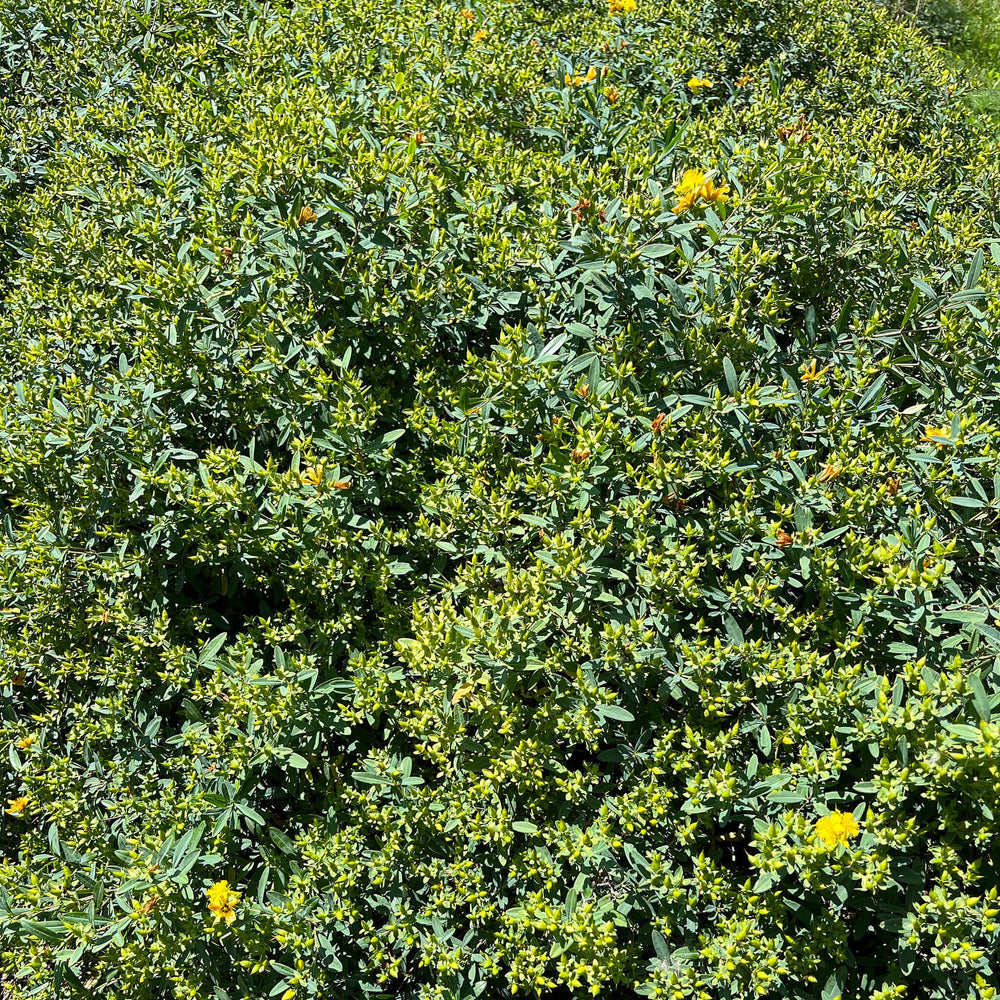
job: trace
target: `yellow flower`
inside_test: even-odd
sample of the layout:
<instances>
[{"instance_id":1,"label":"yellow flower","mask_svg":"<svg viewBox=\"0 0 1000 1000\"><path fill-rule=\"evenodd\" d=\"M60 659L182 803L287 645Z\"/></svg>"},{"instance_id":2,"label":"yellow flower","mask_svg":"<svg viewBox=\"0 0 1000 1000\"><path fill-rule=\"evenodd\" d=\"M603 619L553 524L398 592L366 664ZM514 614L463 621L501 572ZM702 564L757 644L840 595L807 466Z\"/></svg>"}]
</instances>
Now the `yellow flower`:
<instances>
[{"instance_id":1,"label":"yellow flower","mask_svg":"<svg viewBox=\"0 0 1000 1000\"><path fill-rule=\"evenodd\" d=\"M951 431L949 427L944 427L936 428L930 425L926 425L925 434L919 439L923 442L935 444L936 446L941 447L951 443L950 439Z\"/></svg>"},{"instance_id":2,"label":"yellow flower","mask_svg":"<svg viewBox=\"0 0 1000 1000\"><path fill-rule=\"evenodd\" d=\"M323 480L323 469L310 465L300 474L301 478L303 482L317 487Z\"/></svg>"},{"instance_id":3,"label":"yellow flower","mask_svg":"<svg viewBox=\"0 0 1000 1000\"><path fill-rule=\"evenodd\" d=\"M683 175L681 180L675 188L675 192L678 196L682 197L701 188L705 185L707 178L705 174L699 170L695 169L688 169Z\"/></svg>"},{"instance_id":4,"label":"yellow flower","mask_svg":"<svg viewBox=\"0 0 1000 1000\"><path fill-rule=\"evenodd\" d=\"M215 923L224 918L227 925L231 925L236 919L236 914L234 904L230 903L224 903L219 907L214 909L215 919Z\"/></svg>"},{"instance_id":5,"label":"yellow flower","mask_svg":"<svg viewBox=\"0 0 1000 1000\"><path fill-rule=\"evenodd\" d=\"M566 86L577 86L592 82L597 78L597 71L595 67L591 66L585 75L578 75L572 76L567 73L564 78Z\"/></svg>"},{"instance_id":6,"label":"yellow flower","mask_svg":"<svg viewBox=\"0 0 1000 1000\"><path fill-rule=\"evenodd\" d=\"M473 42L476 43L483 41L488 37L488 32L484 29L479 29L473 37Z\"/></svg>"},{"instance_id":7,"label":"yellow flower","mask_svg":"<svg viewBox=\"0 0 1000 1000\"><path fill-rule=\"evenodd\" d=\"M816 359L812 359L811 364L802 365L802 381L807 382L812 382L819 381L829 370L828 365L817 372L817 363Z\"/></svg>"},{"instance_id":8,"label":"yellow flower","mask_svg":"<svg viewBox=\"0 0 1000 1000\"><path fill-rule=\"evenodd\" d=\"M637 7L636 0L609 0L609 15L624 14L629 14L634 13Z\"/></svg>"},{"instance_id":9,"label":"yellow flower","mask_svg":"<svg viewBox=\"0 0 1000 1000\"><path fill-rule=\"evenodd\" d=\"M214 915L216 923L223 918L228 925L233 923L236 918L235 906L240 901L240 894L231 890L228 881L221 881L212 885L206 892L208 899L208 908Z\"/></svg>"},{"instance_id":10,"label":"yellow flower","mask_svg":"<svg viewBox=\"0 0 1000 1000\"><path fill-rule=\"evenodd\" d=\"M708 203L724 203L728 201L730 189L728 183L724 182L717 187L712 179L708 178L702 171L695 169L688 169L683 175L675 190L679 200L673 209L675 214L679 214L692 208L701 200Z\"/></svg>"},{"instance_id":11,"label":"yellow flower","mask_svg":"<svg viewBox=\"0 0 1000 1000\"><path fill-rule=\"evenodd\" d=\"M612 85L604 88L603 93L609 104L614 105L619 100L620 94L617 88Z\"/></svg>"},{"instance_id":12,"label":"yellow flower","mask_svg":"<svg viewBox=\"0 0 1000 1000\"><path fill-rule=\"evenodd\" d=\"M213 884L206 892L209 902L208 904L210 908L217 907L227 900L231 890L228 881L223 880Z\"/></svg>"},{"instance_id":13,"label":"yellow flower","mask_svg":"<svg viewBox=\"0 0 1000 1000\"><path fill-rule=\"evenodd\" d=\"M827 464L817 478L817 482L821 483L829 481L839 476L840 470L831 464Z\"/></svg>"},{"instance_id":14,"label":"yellow flower","mask_svg":"<svg viewBox=\"0 0 1000 1000\"><path fill-rule=\"evenodd\" d=\"M835 810L827 816L821 817L816 823L816 832L819 837L828 847L832 847L839 843L845 846L849 844L850 839L858 835L860 831L859 825L852 814Z\"/></svg>"},{"instance_id":15,"label":"yellow flower","mask_svg":"<svg viewBox=\"0 0 1000 1000\"><path fill-rule=\"evenodd\" d=\"M698 194L698 190L696 189L680 197L679 201L673 208L673 212L678 215L693 208L697 200Z\"/></svg>"},{"instance_id":16,"label":"yellow flower","mask_svg":"<svg viewBox=\"0 0 1000 1000\"><path fill-rule=\"evenodd\" d=\"M32 735L26 737L19 741L17 745L19 749L29 749L38 739Z\"/></svg>"},{"instance_id":17,"label":"yellow flower","mask_svg":"<svg viewBox=\"0 0 1000 1000\"><path fill-rule=\"evenodd\" d=\"M12 800L8 800L8 809L5 810L6 814L13 816L21 814L29 803L29 799L26 795Z\"/></svg>"},{"instance_id":18,"label":"yellow flower","mask_svg":"<svg viewBox=\"0 0 1000 1000\"><path fill-rule=\"evenodd\" d=\"M468 9L464 9L460 11L460 16L469 22L474 21L476 16L472 10Z\"/></svg>"},{"instance_id":19,"label":"yellow flower","mask_svg":"<svg viewBox=\"0 0 1000 1000\"><path fill-rule=\"evenodd\" d=\"M709 89L715 84L710 78L699 78L694 76L686 82L689 89L696 93L702 89Z\"/></svg>"},{"instance_id":20,"label":"yellow flower","mask_svg":"<svg viewBox=\"0 0 1000 1000\"><path fill-rule=\"evenodd\" d=\"M724 203L729 200L728 195L730 189L728 183L723 182L717 189L712 179L708 179L699 191L700 197L707 202Z\"/></svg>"},{"instance_id":21,"label":"yellow flower","mask_svg":"<svg viewBox=\"0 0 1000 1000\"><path fill-rule=\"evenodd\" d=\"M317 219L317 215L311 207L304 206L300 211L296 219L296 223L298 226L302 226Z\"/></svg>"}]
</instances>

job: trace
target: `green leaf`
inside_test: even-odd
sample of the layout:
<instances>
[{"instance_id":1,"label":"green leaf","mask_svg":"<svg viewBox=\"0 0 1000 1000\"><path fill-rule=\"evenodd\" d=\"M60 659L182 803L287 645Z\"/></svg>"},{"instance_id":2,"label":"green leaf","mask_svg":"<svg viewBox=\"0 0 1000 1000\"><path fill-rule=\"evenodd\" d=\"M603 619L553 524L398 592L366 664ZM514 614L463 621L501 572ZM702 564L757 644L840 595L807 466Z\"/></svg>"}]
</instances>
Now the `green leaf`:
<instances>
[{"instance_id":1,"label":"green leaf","mask_svg":"<svg viewBox=\"0 0 1000 1000\"><path fill-rule=\"evenodd\" d=\"M964 741L973 742L978 742L982 735L979 729L969 725L963 724L955 724L943 722L943 728L955 736Z\"/></svg>"},{"instance_id":2,"label":"green leaf","mask_svg":"<svg viewBox=\"0 0 1000 1000\"><path fill-rule=\"evenodd\" d=\"M558 354L569 338L569 333L561 333L555 337L544 346L539 354L535 359L535 363L540 365L549 363L558 360Z\"/></svg>"},{"instance_id":3,"label":"green leaf","mask_svg":"<svg viewBox=\"0 0 1000 1000\"><path fill-rule=\"evenodd\" d=\"M821 1000L841 1000L843 990L847 980L847 968L840 968L828 978L822 990L821 996Z\"/></svg>"},{"instance_id":4,"label":"green leaf","mask_svg":"<svg viewBox=\"0 0 1000 1000\"><path fill-rule=\"evenodd\" d=\"M667 960L670 956L670 951L666 940L659 931L653 929L652 936L652 942L656 956L661 960Z\"/></svg>"},{"instance_id":5,"label":"green leaf","mask_svg":"<svg viewBox=\"0 0 1000 1000\"><path fill-rule=\"evenodd\" d=\"M69 931L60 920L38 921L22 918L19 925L21 929L30 935L52 943L61 941Z\"/></svg>"},{"instance_id":6,"label":"green leaf","mask_svg":"<svg viewBox=\"0 0 1000 1000\"><path fill-rule=\"evenodd\" d=\"M768 799L769 801L788 804L797 804L806 801L806 796L797 792L785 791L778 791L769 794Z\"/></svg>"},{"instance_id":7,"label":"green leaf","mask_svg":"<svg viewBox=\"0 0 1000 1000\"><path fill-rule=\"evenodd\" d=\"M975 611L963 609L947 609L937 612L937 618L964 623L977 624L985 623L988 617L986 612Z\"/></svg>"},{"instance_id":8,"label":"green leaf","mask_svg":"<svg viewBox=\"0 0 1000 1000\"><path fill-rule=\"evenodd\" d=\"M274 827L267 827L268 836L272 841L284 854L289 855L296 853L294 845L292 841L286 834Z\"/></svg>"},{"instance_id":9,"label":"green leaf","mask_svg":"<svg viewBox=\"0 0 1000 1000\"><path fill-rule=\"evenodd\" d=\"M973 509L978 509L988 506L985 502L977 498L962 496L952 496L948 498L948 502L953 505Z\"/></svg>"},{"instance_id":10,"label":"green leaf","mask_svg":"<svg viewBox=\"0 0 1000 1000\"><path fill-rule=\"evenodd\" d=\"M867 411L881 396L887 381L887 375L881 375L869 386L856 405L857 410L861 412Z\"/></svg>"},{"instance_id":11,"label":"green leaf","mask_svg":"<svg viewBox=\"0 0 1000 1000\"><path fill-rule=\"evenodd\" d=\"M967 682L972 692L972 697L973 705L977 713L983 721L989 722L992 714L990 699L985 689L979 674L977 673L970 673L967 678Z\"/></svg>"},{"instance_id":12,"label":"green leaf","mask_svg":"<svg viewBox=\"0 0 1000 1000\"><path fill-rule=\"evenodd\" d=\"M202 650L198 660L200 665L204 665L212 661L225 644L228 638L227 633L220 633L208 642Z\"/></svg>"},{"instance_id":13,"label":"green leaf","mask_svg":"<svg viewBox=\"0 0 1000 1000\"><path fill-rule=\"evenodd\" d=\"M735 394L738 390L739 386L737 372L731 360L727 357L723 357L722 363L726 382L730 394Z\"/></svg>"},{"instance_id":14,"label":"green leaf","mask_svg":"<svg viewBox=\"0 0 1000 1000\"><path fill-rule=\"evenodd\" d=\"M198 847L206 829L206 823L203 821L196 826L190 829L179 839L174 847L171 857L171 867L177 867L184 855L191 849Z\"/></svg>"},{"instance_id":15,"label":"green leaf","mask_svg":"<svg viewBox=\"0 0 1000 1000\"><path fill-rule=\"evenodd\" d=\"M651 243L641 248L639 252L640 256L649 259L661 259L674 253L676 249L675 245L662 243Z\"/></svg>"},{"instance_id":16,"label":"green leaf","mask_svg":"<svg viewBox=\"0 0 1000 1000\"><path fill-rule=\"evenodd\" d=\"M965 278L964 287L967 289L974 289L978 283L984 266L985 258L983 249L979 249L974 256Z\"/></svg>"},{"instance_id":17,"label":"green leaf","mask_svg":"<svg viewBox=\"0 0 1000 1000\"><path fill-rule=\"evenodd\" d=\"M389 785L392 783L390 778L385 775L377 774L370 772L353 772L352 777L357 781L364 784L383 785Z\"/></svg>"},{"instance_id":18,"label":"green leaf","mask_svg":"<svg viewBox=\"0 0 1000 1000\"><path fill-rule=\"evenodd\" d=\"M626 722L631 722L635 721L635 716L629 711L617 705L597 705L594 709L597 715L604 719Z\"/></svg>"},{"instance_id":19,"label":"green leaf","mask_svg":"<svg viewBox=\"0 0 1000 1000\"><path fill-rule=\"evenodd\" d=\"M728 637L733 645L740 646L744 645L746 641L745 636L736 619L733 616L726 614L723 619L723 623Z\"/></svg>"}]
</instances>

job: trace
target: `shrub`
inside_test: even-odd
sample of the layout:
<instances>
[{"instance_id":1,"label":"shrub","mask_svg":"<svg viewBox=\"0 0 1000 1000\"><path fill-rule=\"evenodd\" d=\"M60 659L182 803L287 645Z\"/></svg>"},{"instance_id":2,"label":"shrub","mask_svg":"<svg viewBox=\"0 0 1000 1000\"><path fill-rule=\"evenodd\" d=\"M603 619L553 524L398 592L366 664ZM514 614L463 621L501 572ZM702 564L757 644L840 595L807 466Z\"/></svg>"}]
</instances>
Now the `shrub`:
<instances>
[{"instance_id":1,"label":"shrub","mask_svg":"<svg viewBox=\"0 0 1000 1000\"><path fill-rule=\"evenodd\" d=\"M849 0L688 5L649 0L611 14L605 4L226 3L44 0L0 11L3 153L0 459L0 720L8 759L0 833L4 995L134 998L629 996L993 998L998 927L998 448L997 170L989 134L922 37L872 6Z\"/></svg>"}]
</instances>

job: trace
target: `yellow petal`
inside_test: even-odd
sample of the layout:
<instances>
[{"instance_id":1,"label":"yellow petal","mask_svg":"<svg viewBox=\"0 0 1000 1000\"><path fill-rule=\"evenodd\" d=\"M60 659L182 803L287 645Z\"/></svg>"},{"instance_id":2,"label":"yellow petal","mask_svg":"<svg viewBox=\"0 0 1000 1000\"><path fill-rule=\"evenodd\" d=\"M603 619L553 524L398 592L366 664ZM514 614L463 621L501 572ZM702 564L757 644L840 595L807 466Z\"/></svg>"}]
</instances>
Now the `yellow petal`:
<instances>
[{"instance_id":1,"label":"yellow petal","mask_svg":"<svg viewBox=\"0 0 1000 1000\"><path fill-rule=\"evenodd\" d=\"M688 169L683 175L674 192L681 197L693 192L702 187L705 183L707 179L705 175L702 171L695 169Z\"/></svg>"}]
</instances>

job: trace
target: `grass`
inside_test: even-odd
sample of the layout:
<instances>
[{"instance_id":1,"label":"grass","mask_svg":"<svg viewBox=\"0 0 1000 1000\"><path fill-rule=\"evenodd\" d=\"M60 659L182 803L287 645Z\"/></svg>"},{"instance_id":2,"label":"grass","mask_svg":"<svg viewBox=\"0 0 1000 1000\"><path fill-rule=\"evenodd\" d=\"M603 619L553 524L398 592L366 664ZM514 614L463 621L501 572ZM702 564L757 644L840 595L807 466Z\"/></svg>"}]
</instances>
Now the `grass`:
<instances>
[{"instance_id":1,"label":"grass","mask_svg":"<svg viewBox=\"0 0 1000 1000\"><path fill-rule=\"evenodd\" d=\"M898 18L915 26L945 51L954 72L968 90L966 101L972 113L990 116L1000 116L1000 3L996 0L883 0L884 5Z\"/></svg>"},{"instance_id":2,"label":"grass","mask_svg":"<svg viewBox=\"0 0 1000 1000\"><path fill-rule=\"evenodd\" d=\"M996 82L1000 82L1000 9L994 0L975 0L966 4L967 19L965 31L959 43L957 51L960 57L965 58Z\"/></svg>"},{"instance_id":3,"label":"grass","mask_svg":"<svg viewBox=\"0 0 1000 1000\"><path fill-rule=\"evenodd\" d=\"M997 127L1000 132L1000 9L995 0L966 0L963 5L964 29L951 48L957 71L972 83L973 88L968 95L967 100L972 112L998 118Z\"/></svg>"},{"instance_id":4,"label":"grass","mask_svg":"<svg viewBox=\"0 0 1000 1000\"><path fill-rule=\"evenodd\" d=\"M995 115L1000 114L1000 4L995 0L889 0L889 6L901 17L908 20L948 51L955 70L971 88L968 97L970 108L977 113Z\"/></svg>"}]
</instances>

